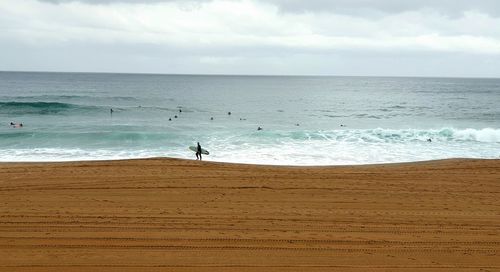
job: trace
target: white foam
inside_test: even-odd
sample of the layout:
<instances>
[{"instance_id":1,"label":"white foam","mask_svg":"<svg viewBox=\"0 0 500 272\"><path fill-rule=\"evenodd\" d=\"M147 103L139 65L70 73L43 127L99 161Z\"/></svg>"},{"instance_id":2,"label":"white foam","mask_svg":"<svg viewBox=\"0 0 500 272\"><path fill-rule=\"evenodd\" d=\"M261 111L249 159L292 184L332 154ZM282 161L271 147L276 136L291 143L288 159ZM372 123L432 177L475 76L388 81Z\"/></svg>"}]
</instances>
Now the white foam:
<instances>
[{"instance_id":1,"label":"white foam","mask_svg":"<svg viewBox=\"0 0 500 272\"><path fill-rule=\"evenodd\" d=\"M218 140L209 143L213 155L211 159L218 161L263 164L308 165L335 165L404 162L430 160L450 158L500 158L500 144L495 139L487 138L480 141L476 138L466 141L462 140L453 136L457 130L450 129L429 131L409 130L402 131L398 130L391 131L379 129L369 131L363 130L338 132L334 132L339 140L329 140L333 137L327 136L326 140L308 135L306 140L296 140L284 137L279 144L267 144L263 142L243 145L231 144L231 141ZM428 142L429 137L433 137L434 141ZM331 135L326 132L322 132L323 135ZM471 133L479 133L475 129Z\"/></svg>"},{"instance_id":2,"label":"white foam","mask_svg":"<svg viewBox=\"0 0 500 272\"><path fill-rule=\"evenodd\" d=\"M455 138L468 141L472 140L474 141L485 142L496 143L500 142L500 129L486 128L478 130L476 129L472 129L468 128L470 129L458 130L453 130Z\"/></svg>"},{"instance_id":3,"label":"white foam","mask_svg":"<svg viewBox=\"0 0 500 272\"><path fill-rule=\"evenodd\" d=\"M477 129L464 129L442 128L444 129L426 130L411 129L401 130L380 129L366 130L338 130L314 132L286 132L262 134L244 134L238 135L227 132L207 137L202 143L203 147L210 151L211 156L204 156L204 160L239 163L282 165L336 165L404 162L453 158L500 158L500 130L491 128ZM60 161L105 160L156 157L194 158L194 153L187 149L188 144L180 143L172 147L165 147L153 149L146 148L129 150L118 147L108 149L86 148L42 148L28 149L10 148L0 149L0 161ZM427 138L432 138L432 142L428 142Z\"/></svg>"}]
</instances>

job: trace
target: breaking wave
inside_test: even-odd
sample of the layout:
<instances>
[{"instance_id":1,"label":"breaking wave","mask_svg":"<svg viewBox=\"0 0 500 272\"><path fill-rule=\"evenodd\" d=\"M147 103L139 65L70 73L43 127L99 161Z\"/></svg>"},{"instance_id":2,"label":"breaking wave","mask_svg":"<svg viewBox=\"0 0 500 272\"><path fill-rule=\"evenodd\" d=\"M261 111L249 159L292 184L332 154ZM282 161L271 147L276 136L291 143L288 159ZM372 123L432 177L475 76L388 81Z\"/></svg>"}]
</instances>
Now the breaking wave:
<instances>
[{"instance_id":1,"label":"breaking wave","mask_svg":"<svg viewBox=\"0 0 500 272\"><path fill-rule=\"evenodd\" d=\"M346 142L390 142L399 143L421 141L439 141L443 142L448 141L456 141L460 142L467 141L481 142L500 143L500 129L489 128L477 129L468 128L468 129L443 128L439 129L389 129L378 128L374 129L351 129L323 131L306 131L278 132L268 131L261 133L253 133L253 135L263 138L302 140L306 141L311 140L320 140Z\"/></svg>"},{"instance_id":2,"label":"breaking wave","mask_svg":"<svg viewBox=\"0 0 500 272\"><path fill-rule=\"evenodd\" d=\"M491 128L475 129L457 129L453 128L431 129L352 129L324 131L262 131L258 132L214 131L207 133L200 138L197 134L171 130L149 131L108 131L98 130L83 132L46 131L40 132L14 128L0 132L0 140L5 145L0 151L1 161L19 161L102 160L156 157L161 156L183 158L191 158L193 154L187 147L199 140L205 148L212 153L206 160L241 163L293 165L333 165L402 162L454 158L500 158L500 129Z\"/></svg>"},{"instance_id":3,"label":"breaking wave","mask_svg":"<svg viewBox=\"0 0 500 272\"><path fill-rule=\"evenodd\" d=\"M96 107L92 106L87 106L67 103L55 102L25 102L11 101L9 102L0 102L0 114L9 115L17 115L34 114L41 115L58 114L69 111L80 110L90 110Z\"/></svg>"}]
</instances>

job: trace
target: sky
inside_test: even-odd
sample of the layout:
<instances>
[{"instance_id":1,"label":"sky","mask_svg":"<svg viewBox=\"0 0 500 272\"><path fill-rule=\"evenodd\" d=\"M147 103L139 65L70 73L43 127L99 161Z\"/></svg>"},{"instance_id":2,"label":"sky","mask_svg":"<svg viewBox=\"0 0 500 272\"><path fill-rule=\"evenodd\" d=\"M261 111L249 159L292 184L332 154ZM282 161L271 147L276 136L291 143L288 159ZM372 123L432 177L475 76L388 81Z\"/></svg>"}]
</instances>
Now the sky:
<instances>
[{"instance_id":1,"label":"sky","mask_svg":"<svg viewBox=\"0 0 500 272\"><path fill-rule=\"evenodd\" d=\"M396 76L476 77L500 77L500 1L494 0L185 0L0 0L0 71L42 71L195 74L301 75Z\"/></svg>"}]
</instances>

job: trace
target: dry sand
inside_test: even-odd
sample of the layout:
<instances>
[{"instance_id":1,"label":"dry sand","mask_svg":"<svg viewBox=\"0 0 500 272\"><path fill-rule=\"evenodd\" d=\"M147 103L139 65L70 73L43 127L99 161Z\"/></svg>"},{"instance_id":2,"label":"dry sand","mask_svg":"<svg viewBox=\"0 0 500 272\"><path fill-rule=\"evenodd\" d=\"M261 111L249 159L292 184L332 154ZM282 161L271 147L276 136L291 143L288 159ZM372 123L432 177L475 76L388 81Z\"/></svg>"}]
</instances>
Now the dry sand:
<instances>
[{"instance_id":1,"label":"dry sand","mask_svg":"<svg viewBox=\"0 0 500 272\"><path fill-rule=\"evenodd\" d=\"M345 167L283 167L240 165L169 159L65 163L0 164L0 270L7 271L330 271L409 271L421 269L436 271L500 271L500 160L450 160L418 163Z\"/></svg>"}]
</instances>

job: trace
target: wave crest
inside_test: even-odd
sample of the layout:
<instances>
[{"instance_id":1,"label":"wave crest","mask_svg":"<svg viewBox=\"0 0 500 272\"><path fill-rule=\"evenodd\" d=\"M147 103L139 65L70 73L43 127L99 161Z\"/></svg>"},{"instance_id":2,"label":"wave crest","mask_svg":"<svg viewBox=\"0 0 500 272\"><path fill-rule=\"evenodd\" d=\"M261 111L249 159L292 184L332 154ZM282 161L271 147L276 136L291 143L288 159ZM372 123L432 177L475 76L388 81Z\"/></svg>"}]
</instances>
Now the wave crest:
<instances>
[{"instance_id":1,"label":"wave crest","mask_svg":"<svg viewBox=\"0 0 500 272\"><path fill-rule=\"evenodd\" d=\"M77 109L89 109L93 107L88 106L84 106L73 104L57 102L25 102L11 101L9 102L0 102L0 114L38 114L42 115L51 114L57 114L65 111Z\"/></svg>"},{"instance_id":2,"label":"wave crest","mask_svg":"<svg viewBox=\"0 0 500 272\"><path fill-rule=\"evenodd\" d=\"M399 143L425 141L432 140L432 141L449 142L455 141L460 142L471 141L475 142L500 143L500 129L489 128L475 129L470 128L464 129L447 128L435 129L388 129L378 128L376 129L353 129L307 132L309 131L278 132L268 131L260 134L252 133L252 135L265 139L289 139L295 141L302 141L321 140L341 142L358 142L375 143L380 142L391 143Z\"/></svg>"}]
</instances>

